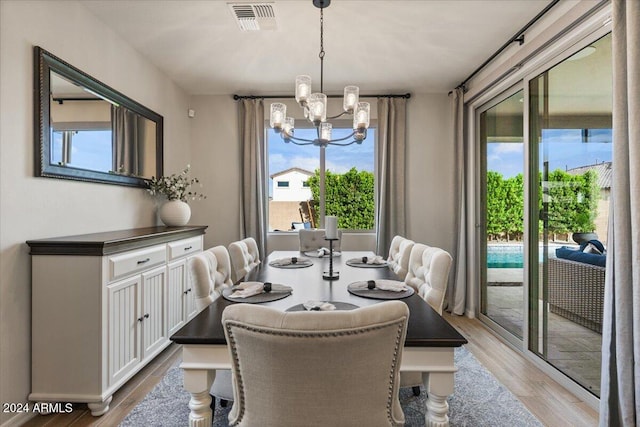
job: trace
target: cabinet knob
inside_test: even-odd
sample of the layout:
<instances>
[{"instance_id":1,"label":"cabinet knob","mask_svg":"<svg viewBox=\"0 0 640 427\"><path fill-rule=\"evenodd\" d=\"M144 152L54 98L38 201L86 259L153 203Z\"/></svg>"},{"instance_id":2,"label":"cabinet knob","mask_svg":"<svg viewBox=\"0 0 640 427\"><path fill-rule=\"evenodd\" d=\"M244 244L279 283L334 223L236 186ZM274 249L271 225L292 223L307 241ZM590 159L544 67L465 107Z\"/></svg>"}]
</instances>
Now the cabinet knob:
<instances>
[{"instance_id":1,"label":"cabinet knob","mask_svg":"<svg viewBox=\"0 0 640 427\"><path fill-rule=\"evenodd\" d=\"M147 259L137 261L137 263L138 265L146 263L150 261L150 258L145 258Z\"/></svg>"},{"instance_id":2,"label":"cabinet knob","mask_svg":"<svg viewBox=\"0 0 640 427\"><path fill-rule=\"evenodd\" d=\"M144 317L139 317L137 320L140 322L142 322L144 319Z\"/></svg>"},{"instance_id":3,"label":"cabinet knob","mask_svg":"<svg viewBox=\"0 0 640 427\"><path fill-rule=\"evenodd\" d=\"M149 318L149 314L148 313L144 315L144 318Z\"/></svg>"},{"instance_id":4,"label":"cabinet knob","mask_svg":"<svg viewBox=\"0 0 640 427\"><path fill-rule=\"evenodd\" d=\"M192 291L192 289L190 288L188 289L183 292L185 295Z\"/></svg>"}]
</instances>

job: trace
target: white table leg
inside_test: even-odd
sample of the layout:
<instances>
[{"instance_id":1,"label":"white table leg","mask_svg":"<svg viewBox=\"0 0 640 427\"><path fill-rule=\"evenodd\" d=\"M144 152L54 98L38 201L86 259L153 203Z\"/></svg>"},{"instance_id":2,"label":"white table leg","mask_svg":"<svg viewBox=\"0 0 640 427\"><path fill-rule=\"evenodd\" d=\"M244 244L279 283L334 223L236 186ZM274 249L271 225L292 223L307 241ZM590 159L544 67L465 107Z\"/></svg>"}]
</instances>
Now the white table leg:
<instances>
[{"instance_id":1,"label":"white table leg","mask_svg":"<svg viewBox=\"0 0 640 427\"><path fill-rule=\"evenodd\" d=\"M191 398L189 404L190 411L189 420L189 427L210 427L212 424L212 419L213 415L210 406L211 402L210 389L215 377L215 370L197 369L199 370L184 369L184 388L191 393Z\"/></svg>"},{"instance_id":2,"label":"white table leg","mask_svg":"<svg viewBox=\"0 0 640 427\"><path fill-rule=\"evenodd\" d=\"M448 373L444 372L442 373L423 373L423 381L427 395L426 401L425 424L428 427L449 427L449 422L447 397L454 392L454 372Z\"/></svg>"}]
</instances>

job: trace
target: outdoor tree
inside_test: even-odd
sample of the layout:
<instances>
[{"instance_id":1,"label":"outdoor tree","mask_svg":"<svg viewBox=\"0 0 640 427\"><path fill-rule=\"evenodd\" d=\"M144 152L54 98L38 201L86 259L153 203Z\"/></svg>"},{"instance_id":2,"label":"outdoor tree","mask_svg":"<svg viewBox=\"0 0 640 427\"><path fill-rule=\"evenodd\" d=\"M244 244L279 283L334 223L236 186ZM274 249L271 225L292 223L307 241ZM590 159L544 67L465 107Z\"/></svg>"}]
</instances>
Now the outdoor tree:
<instances>
[{"instance_id":1,"label":"outdoor tree","mask_svg":"<svg viewBox=\"0 0 640 427\"><path fill-rule=\"evenodd\" d=\"M546 209L548 232L555 234L582 232L589 232L595 229L595 220L599 195L599 188L597 182L597 173L592 170L579 175L574 175L558 169L549 173L548 180L544 180L541 172L539 176L539 207L544 215ZM487 171L486 222L486 231L488 239L522 239L524 232L523 226L524 210L524 186L522 173L506 179L500 173L493 171ZM543 199L548 201L546 206L542 203Z\"/></svg>"},{"instance_id":2,"label":"outdoor tree","mask_svg":"<svg viewBox=\"0 0 640 427\"><path fill-rule=\"evenodd\" d=\"M326 215L332 215L338 217L338 227L345 229L361 229L370 230L374 228L375 216L374 187L374 173L366 171L359 171L355 168L351 168L348 172L341 174L326 171L325 178L325 205ZM319 202L319 170L316 170L314 176L310 177L308 181L313 196L314 212L314 219L318 224L319 214L317 207Z\"/></svg>"}]
</instances>

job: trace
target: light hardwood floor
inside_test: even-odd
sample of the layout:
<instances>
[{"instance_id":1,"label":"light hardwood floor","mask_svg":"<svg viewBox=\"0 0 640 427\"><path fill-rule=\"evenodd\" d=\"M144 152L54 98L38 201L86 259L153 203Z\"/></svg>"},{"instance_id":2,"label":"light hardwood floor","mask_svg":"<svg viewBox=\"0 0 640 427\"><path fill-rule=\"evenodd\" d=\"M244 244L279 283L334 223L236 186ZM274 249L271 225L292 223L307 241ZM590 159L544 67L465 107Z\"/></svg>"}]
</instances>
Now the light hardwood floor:
<instances>
[{"instance_id":1,"label":"light hardwood floor","mask_svg":"<svg viewBox=\"0 0 640 427\"><path fill-rule=\"evenodd\" d=\"M485 367L520 400L545 426L554 427L574 427L598 426L598 413L564 388L540 370L522 355L505 344L477 320L445 313L444 317L464 335L469 342L466 346ZM30 427L43 426L51 427L117 426L126 416L153 388L163 377L168 369L178 361L181 354L179 346L173 344L115 394L109 412L101 417L93 417L84 405L77 405L72 413L41 416L32 419L23 425Z\"/></svg>"}]
</instances>

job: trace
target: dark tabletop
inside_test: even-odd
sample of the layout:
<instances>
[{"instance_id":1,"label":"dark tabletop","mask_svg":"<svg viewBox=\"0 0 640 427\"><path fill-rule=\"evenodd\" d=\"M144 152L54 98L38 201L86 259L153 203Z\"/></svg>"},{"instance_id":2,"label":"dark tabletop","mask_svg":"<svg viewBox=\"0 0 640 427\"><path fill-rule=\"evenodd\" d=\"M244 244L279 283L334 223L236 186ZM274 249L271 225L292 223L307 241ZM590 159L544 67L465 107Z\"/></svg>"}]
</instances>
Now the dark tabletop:
<instances>
[{"instance_id":1,"label":"dark tabletop","mask_svg":"<svg viewBox=\"0 0 640 427\"><path fill-rule=\"evenodd\" d=\"M309 258L315 263L311 267L294 269L275 268L268 265L269 262L279 258L295 256L299 257L304 256L298 252L288 251L278 251L273 253L246 277L247 281L271 282L291 286L294 292L288 297L277 301L260 304L284 310L310 300L319 301L334 301L354 304L360 307L378 303L384 300L364 298L350 294L346 289L349 284L356 281L384 279L398 280L397 276L388 268L364 268L352 267L345 264L348 259L374 255L370 252L343 252L341 256L333 258L334 271L339 271L340 279L331 281L323 279L323 272L329 270L329 258ZM467 342L465 338L422 299L417 293L400 300L406 303L410 310L405 347L459 347ZM219 297L171 337L172 341L181 344L226 344L221 322L222 313L225 307L235 303Z\"/></svg>"}]
</instances>

